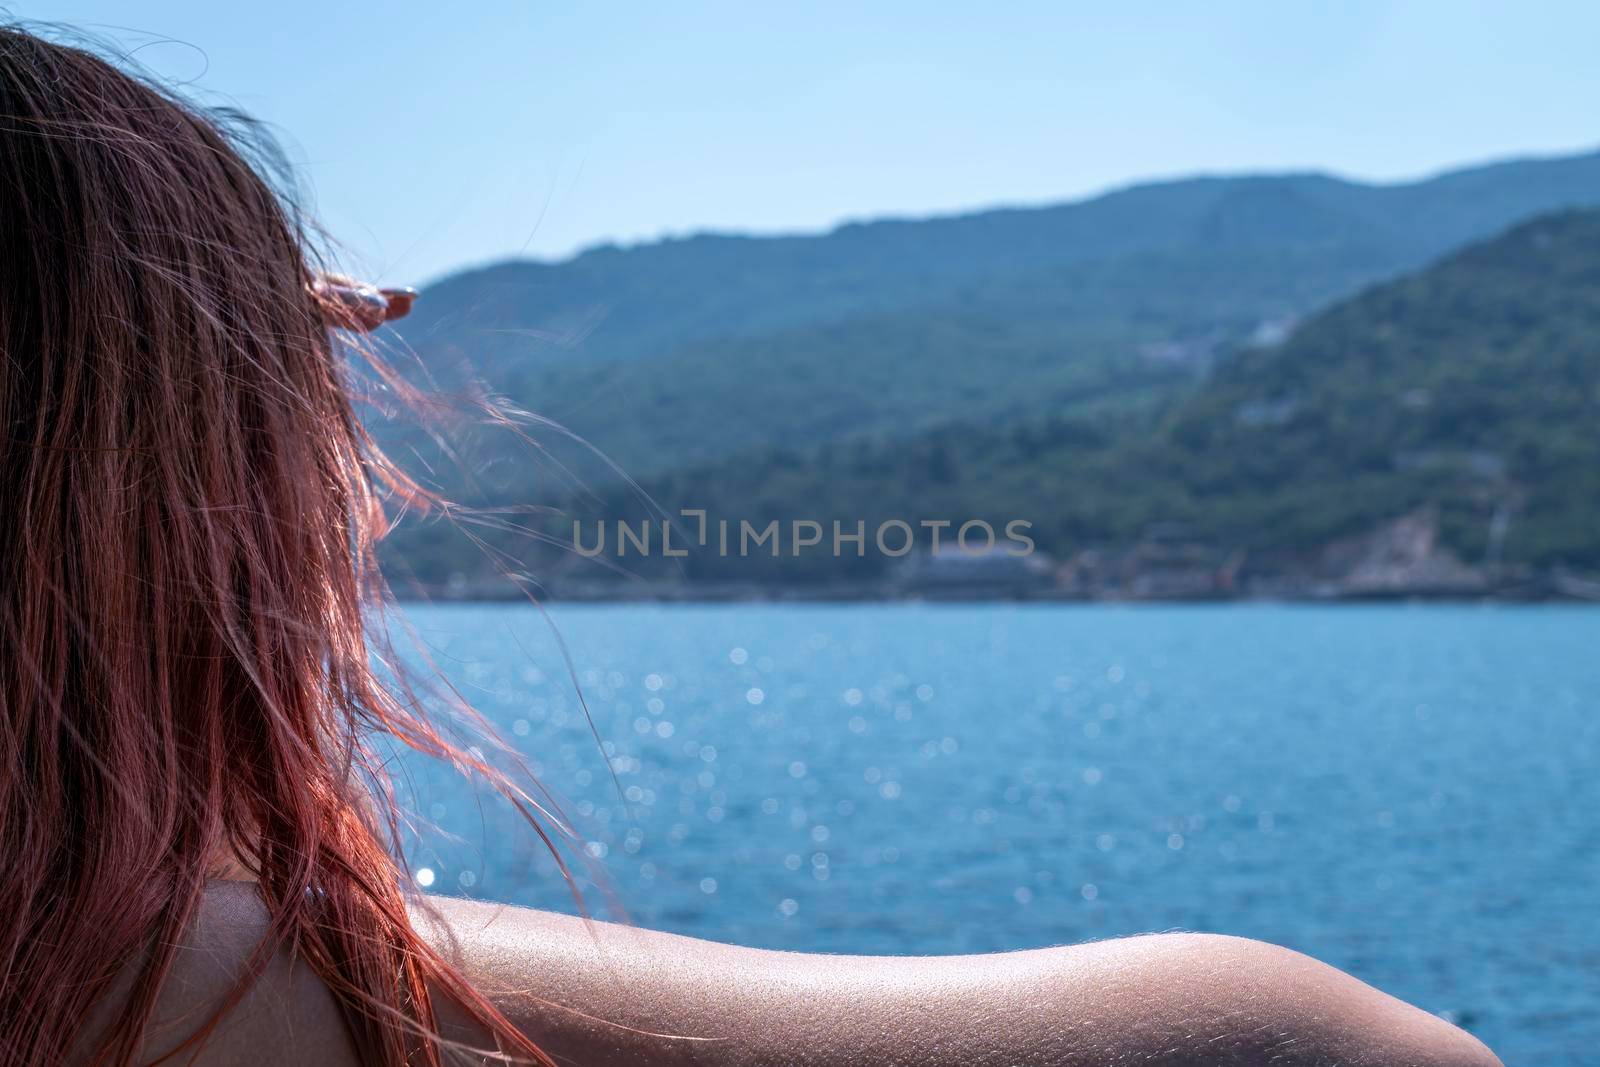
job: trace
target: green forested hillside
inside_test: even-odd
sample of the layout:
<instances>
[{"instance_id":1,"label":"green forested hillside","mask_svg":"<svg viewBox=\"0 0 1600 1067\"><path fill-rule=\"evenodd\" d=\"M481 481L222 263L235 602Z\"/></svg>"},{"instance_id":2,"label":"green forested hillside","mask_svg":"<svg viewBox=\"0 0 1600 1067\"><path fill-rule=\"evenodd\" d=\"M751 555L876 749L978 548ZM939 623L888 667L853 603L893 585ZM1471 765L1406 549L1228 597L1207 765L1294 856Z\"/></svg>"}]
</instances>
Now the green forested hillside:
<instances>
[{"instance_id":1,"label":"green forested hillside","mask_svg":"<svg viewBox=\"0 0 1600 1067\"><path fill-rule=\"evenodd\" d=\"M903 440L867 439L812 451L781 449L655 479L645 487L668 511L685 505L755 520L821 517L1031 519L1041 548L1063 555L1087 547L1128 545L1161 528L1194 542L1270 556L1294 555L1424 508L1438 517L1442 542L1470 563L1486 559L1499 511L1498 560L1514 566L1600 568L1600 212L1569 212L1541 218L1400 280L1375 287L1307 321L1284 345L1244 349L1222 362L1209 382L1162 414L1061 416L1001 426L956 423ZM750 560L706 558L690 562L691 574L721 578L759 576ZM606 503L613 514L639 513L620 496ZM801 579L802 563L764 569Z\"/></svg>"},{"instance_id":2,"label":"green forested hillside","mask_svg":"<svg viewBox=\"0 0 1600 1067\"><path fill-rule=\"evenodd\" d=\"M1503 547L1507 558L1537 564L1600 565L1600 212L1572 212L1538 219L1412 277L1374 289L1321 315L1278 351L1246 351L1166 422L1156 450L1128 457L1149 460L1173 493L1166 509L1240 543L1288 545L1335 536L1380 516L1427 501L1442 510L1447 538L1469 559L1483 556L1492 513L1502 507L1510 516Z\"/></svg>"},{"instance_id":3,"label":"green forested hillside","mask_svg":"<svg viewBox=\"0 0 1600 1067\"><path fill-rule=\"evenodd\" d=\"M493 268L486 275L542 276L540 303L464 277L428 294L435 318L412 325L431 372L451 388L451 352L486 321L518 322L612 292L615 309L574 348L530 340L512 325L471 368L521 405L573 430L643 483L638 493L555 429L535 430L535 445L504 432L455 435L446 456L424 438L389 435L434 484L467 503L509 508L476 530L516 568L547 574L572 562L537 539L571 542L571 516L635 519L688 506L736 520L1030 520L1038 547L1059 557L1166 538L1230 557L1298 565L1320 547L1422 509L1442 546L1471 566L1600 569L1600 452L1595 431L1600 377L1600 210L1557 211L1328 306L1332 297L1534 201L1600 199L1600 156L1468 171L1411 186L1371 188L1321 178L1209 179L1139 189L1068 208L848 228L825 238L750 240L711 238L588 254L566 265ZM719 581L856 581L882 572L884 559L855 561L696 557L631 563L628 569ZM496 568L447 524L402 526L388 554L428 585ZM494 313L451 319L450 301L471 292ZM1263 329L1316 307L1288 337ZM1051 227L1074 238L1052 253Z\"/></svg>"},{"instance_id":4,"label":"green forested hillside","mask_svg":"<svg viewBox=\"0 0 1600 1067\"><path fill-rule=\"evenodd\" d=\"M630 471L646 477L755 448L808 448L861 434L909 436L955 420L1006 424L1070 411L1143 408L1195 382L1219 347L1235 345L1262 326L1293 318L1545 209L1600 202L1600 153L1572 158L1497 164L1403 185L1372 186L1312 174L1188 180L1144 185L1066 206L991 211L962 217L855 224L815 237L754 238L707 235L631 248L601 247L562 263L507 263L461 274L430 286L403 334L446 388L459 382L465 366L516 403L565 425ZM503 463L496 492L525 496L533 489Z\"/></svg>"}]
</instances>

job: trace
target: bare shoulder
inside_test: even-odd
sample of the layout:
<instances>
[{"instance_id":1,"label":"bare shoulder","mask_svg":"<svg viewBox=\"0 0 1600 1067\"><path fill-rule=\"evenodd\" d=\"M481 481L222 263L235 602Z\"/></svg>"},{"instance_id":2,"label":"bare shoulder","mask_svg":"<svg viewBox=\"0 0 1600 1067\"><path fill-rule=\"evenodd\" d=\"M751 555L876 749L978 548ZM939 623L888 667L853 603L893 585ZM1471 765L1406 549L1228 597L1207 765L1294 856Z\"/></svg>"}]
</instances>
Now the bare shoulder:
<instances>
[{"instance_id":1,"label":"bare shoulder","mask_svg":"<svg viewBox=\"0 0 1600 1067\"><path fill-rule=\"evenodd\" d=\"M431 897L414 917L419 929L522 1029L563 1063L607 1065L909 1065L1202 1065L1259 1064L1370 1067L1495 1067L1495 1056L1464 1032L1306 956L1263 943L1212 935L1159 935L1024 952L958 957L862 957L762 951L506 906ZM279 952L243 1001L226 1015L197 1058L176 1060L205 1067L304 1062L340 1067L358 1062L335 999L305 964ZM213 885L161 994L147 1051L154 1057L172 1049L217 1009L266 933L266 912L251 885ZM450 1036L477 1045L482 1040L448 1004L439 1005ZM127 975L98 1014L118 1008L132 983Z\"/></svg>"},{"instance_id":2,"label":"bare shoulder","mask_svg":"<svg viewBox=\"0 0 1600 1067\"><path fill-rule=\"evenodd\" d=\"M560 1060L610 1064L791 1064L809 1067L862 1063L935 1065L1256 1064L1391 1067L1492 1067L1500 1061L1470 1035L1324 964L1274 945L1217 935L1159 935L1024 952L958 957L857 957L762 951L509 907L435 898L433 916L418 915L418 924L522 1028Z\"/></svg>"},{"instance_id":3,"label":"bare shoulder","mask_svg":"<svg viewBox=\"0 0 1600 1067\"><path fill-rule=\"evenodd\" d=\"M192 1056L180 1055L169 1062L197 1067L235 1067L271 1063L313 1063L336 1067L353 1067L359 1062L335 997L305 963L282 951L274 954L260 978L233 1009L224 1015L208 1040ZM178 948L172 970L161 991L146 1043L145 1055L152 1062L180 1045L195 1032L196 1027L216 1014L268 932L268 916L253 884L218 882L208 887L197 917ZM85 1024L85 1047L124 1004L138 975L132 970L124 974Z\"/></svg>"}]
</instances>

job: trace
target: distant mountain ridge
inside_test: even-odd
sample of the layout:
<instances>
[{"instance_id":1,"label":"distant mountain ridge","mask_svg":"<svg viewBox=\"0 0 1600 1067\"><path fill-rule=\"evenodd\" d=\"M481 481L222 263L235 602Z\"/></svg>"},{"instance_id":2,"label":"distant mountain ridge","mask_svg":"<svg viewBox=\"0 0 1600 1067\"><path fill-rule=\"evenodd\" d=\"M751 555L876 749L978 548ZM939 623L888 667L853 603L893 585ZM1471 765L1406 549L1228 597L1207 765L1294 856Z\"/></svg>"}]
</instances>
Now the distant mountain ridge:
<instances>
[{"instance_id":1,"label":"distant mountain ridge","mask_svg":"<svg viewBox=\"0 0 1600 1067\"><path fill-rule=\"evenodd\" d=\"M954 423L902 441L826 447L811 454L782 450L677 472L646 484L647 492L669 510L687 504L760 524L839 515L876 524L892 518L1030 520L1038 547L1068 561L1080 592L1186 596L1258 591L1293 595L1550 592L1565 572L1600 574L1600 209L1541 216L1402 278L1373 287L1314 316L1281 345L1246 347L1221 363L1211 379L1158 415L1140 418L1055 416L1003 425ZM802 584L882 576L891 560L729 558L703 553L686 564L690 580ZM639 514L620 494L598 509L607 514Z\"/></svg>"},{"instance_id":2,"label":"distant mountain ridge","mask_svg":"<svg viewBox=\"0 0 1600 1067\"><path fill-rule=\"evenodd\" d=\"M1588 432L1539 389L1584 393L1594 339L1584 275L1600 257L1593 214L1568 205L1600 206L1600 154L1486 166L1399 186L1367 186L1315 175L1196 179L1138 187L1062 208L1018 209L940 220L862 224L807 238L694 238L631 249L596 250L561 264L508 264L462 275L429 289L405 335L444 386L477 373L523 408L551 417L614 458L669 510L701 506L739 517L1033 516L1048 552L1133 545L1156 527L1263 559L1285 559L1425 509L1396 540L1437 546L1472 567L1491 554L1522 567L1600 567L1600 514L1563 497L1563 485L1590 486ZM598 509L521 441L468 433L428 473L452 497L470 504L555 506L638 515L605 469L549 432L537 435L599 495ZM417 556L421 581L486 571L477 551L434 527L400 532L394 551ZM1396 366L1351 364L1349 345L1382 352L1399 343ZM1433 341L1463 355L1464 402L1447 388L1453 370ZM1566 361L1554 386L1539 377L1546 342ZM738 580L812 581L787 565ZM523 535L497 533L490 540L523 559ZM723 581L726 570L697 562L690 575ZM1364 427L1359 413L1376 403L1387 420ZM1539 241L1560 252L1559 263L1538 257Z\"/></svg>"},{"instance_id":3,"label":"distant mountain ridge","mask_svg":"<svg viewBox=\"0 0 1600 1067\"><path fill-rule=\"evenodd\" d=\"M1055 206L994 208L968 214L855 222L815 235L750 236L708 233L625 247L603 244L561 261L510 260L450 274L431 283L406 335L428 343L447 330L539 329L606 358L645 358L681 341L761 330L882 307L885 293L922 299L911 287L971 284L998 275L1204 245L1278 248L1302 243L1378 248L1425 259L1535 213L1594 202L1600 183L1600 150L1578 156L1499 161L1403 183L1366 183L1315 173L1198 177L1143 183Z\"/></svg>"},{"instance_id":4,"label":"distant mountain ridge","mask_svg":"<svg viewBox=\"0 0 1600 1067\"><path fill-rule=\"evenodd\" d=\"M860 435L907 435L956 418L1015 419L1082 405L1141 405L1192 383L1216 345L1246 336L1263 322L1293 318L1541 211L1600 203L1600 153L1498 163L1395 185L1369 185L1316 174L1200 178L1145 184L1054 207L1012 208L942 218L852 223L823 235L788 237L697 236L629 248L601 247L561 262L507 262L453 275L429 286L402 335L446 384L476 374L521 406L555 419L640 476L761 447L807 445ZM513 495L523 488L512 477L496 490Z\"/></svg>"}]
</instances>

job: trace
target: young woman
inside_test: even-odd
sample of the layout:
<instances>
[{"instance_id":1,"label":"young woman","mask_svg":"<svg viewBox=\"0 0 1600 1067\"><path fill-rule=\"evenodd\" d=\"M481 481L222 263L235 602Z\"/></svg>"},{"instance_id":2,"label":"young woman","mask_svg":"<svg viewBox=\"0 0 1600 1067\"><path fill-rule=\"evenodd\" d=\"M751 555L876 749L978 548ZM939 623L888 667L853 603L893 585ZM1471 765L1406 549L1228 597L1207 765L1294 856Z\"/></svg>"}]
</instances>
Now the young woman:
<instances>
[{"instance_id":1,"label":"young woman","mask_svg":"<svg viewBox=\"0 0 1600 1067\"><path fill-rule=\"evenodd\" d=\"M1465 1033L1303 956L1226 936L1168 935L991 956L917 959L826 957L756 951L541 913L420 896L397 859L378 746L405 743L483 773L374 671L383 588L372 558L383 498L421 495L375 449L353 413L353 382L401 392L405 384L374 361L359 375L342 338L403 312L408 296L356 288L314 273L301 218L268 180L270 160L237 116L204 113L86 52L0 28L0 864L0 1063L401 1064L496 1062L583 1064L1352 1064L1468 1067L1497 1061Z\"/></svg>"}]
</instances>

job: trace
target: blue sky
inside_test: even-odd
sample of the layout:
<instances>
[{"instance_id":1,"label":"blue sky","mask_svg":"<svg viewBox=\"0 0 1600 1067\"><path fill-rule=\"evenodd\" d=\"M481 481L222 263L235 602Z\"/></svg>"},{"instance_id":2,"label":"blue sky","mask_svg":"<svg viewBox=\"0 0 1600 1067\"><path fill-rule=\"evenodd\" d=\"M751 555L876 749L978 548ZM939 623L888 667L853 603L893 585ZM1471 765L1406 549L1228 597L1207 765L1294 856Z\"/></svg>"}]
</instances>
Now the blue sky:
<instances>
[{"instance_id":1,"label":"blue sky","mask_svg":"<svg viewBox=\"0 0 1600 1067\"><path fill-rule=\"evenodd\" d=\"M884 3L587 5L506 0L230 3L213 0L0 0L14 18L69 22L135 48L141 63L209 99L233 101L276 126L355 267L389 282L421 281L453 268L512 255L560 256L602 240L634 241L706 229L763 232L821 229L845 219L1069 199L1135 180L1195 173L1316 168L1367 179L1409 178L1464 162L1600 147L1600 4L1454 2L1006 4Z\"/></svg>"}]
</instances>

